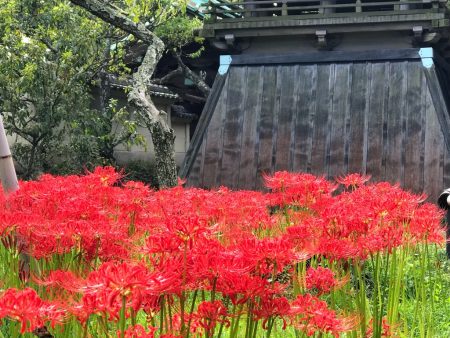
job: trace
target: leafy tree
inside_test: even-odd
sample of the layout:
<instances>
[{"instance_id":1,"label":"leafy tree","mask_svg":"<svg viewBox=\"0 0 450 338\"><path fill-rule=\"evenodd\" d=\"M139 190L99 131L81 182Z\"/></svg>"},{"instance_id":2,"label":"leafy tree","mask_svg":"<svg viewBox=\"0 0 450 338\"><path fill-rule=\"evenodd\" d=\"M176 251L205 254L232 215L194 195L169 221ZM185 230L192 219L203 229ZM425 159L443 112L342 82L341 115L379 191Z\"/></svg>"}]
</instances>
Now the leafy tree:
<instances>
[{"instance_id":1,"label":"leafy tree","mask_svg":"<svg viewBox=\"0 0 450 338\"><path fill-rule=\"evenodd\" d=\"M156 173L158 186L174 186L177 182L174 155L174 134L169 126L166 113L157 109L153 103L148 91L148 86L162 54L171 51L181 66L173 74L182 74L194 81L206 96L210 89L198 75L191 71L183 62L182 46L194 40L192 31L202 25L199 20L185 17L186 1L152 0L90 1L42 0L0 0L0 111L4 117L6 129L18 137L14 152L23 172L23 177L30 178L43 171L48 172L65 169L71 171L84 165L113 160L113 148L122 142L143 144L136 130L136 122L132 122L128 113L107 100L108 74L133 77L129 100L135 106L138 119L144 123L151 132L156 158ZM148 48L138 70L128 69L123 60L127 50L135 43L144 43ZM101 88L101 108L98 112L91 109L92 102L90 90L93 81ZM119 130L114 129L117 124L123 125ZM86 11L70 3L83 7Z\"/></svg>"},{"instance_id":2,"label":"leafy tree","mask_svg":"<svg viewBox=\"0 0 450 338\"><path fill-rule=\"evenodd\" d=\"M127 112L108 103L100 112L91 109L92 100L90 93L91 82L109 67L117 72L125 68L118 60L122 51L118 49L110 56L108 42L111 37L116 37L115 33L101 21L93 21L87 13L67 1L47 0L0 0L0 111L4 117L6 129L17 136L19 141L15 143L14 155L20 166L24 178L31 178L40 172L69 171L80 170L82 165L97 164L113 160L112 148L122 142L142 142L136 131L136 123L129 120ZM125 125L118 133L112 126L117 124Z\"/></svg>"}]
</instances>

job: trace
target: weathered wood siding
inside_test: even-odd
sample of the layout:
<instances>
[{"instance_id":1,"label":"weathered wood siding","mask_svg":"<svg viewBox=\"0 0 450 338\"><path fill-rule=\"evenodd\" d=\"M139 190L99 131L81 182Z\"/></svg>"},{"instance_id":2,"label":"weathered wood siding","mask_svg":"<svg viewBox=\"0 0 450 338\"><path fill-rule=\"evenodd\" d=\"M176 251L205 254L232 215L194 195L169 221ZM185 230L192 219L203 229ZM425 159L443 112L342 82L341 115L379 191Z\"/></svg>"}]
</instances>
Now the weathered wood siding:
<instances>
[{"instance_id":1,"label":"weathered wood siding","mask_svg":"<svg viewBox=\"0 0 450 338\"><path fill-rule=\"evenodd\" d=\"M372 175L375 181L390 181L418 193L425 191L433 200L450 182L450 155L444 140L443 126L437 115L445 113L435 106L429 84L430 78L419 60L393 61L288 65L232 66L193 165L187 178L189 185L209 188L223 185L232 188L261 189L263 185L261 178L262 173L271 173L278 170L303 171L332 178L354 172ZM443 118L448 122L448 115Z\"/></svg>"}]
</instances>

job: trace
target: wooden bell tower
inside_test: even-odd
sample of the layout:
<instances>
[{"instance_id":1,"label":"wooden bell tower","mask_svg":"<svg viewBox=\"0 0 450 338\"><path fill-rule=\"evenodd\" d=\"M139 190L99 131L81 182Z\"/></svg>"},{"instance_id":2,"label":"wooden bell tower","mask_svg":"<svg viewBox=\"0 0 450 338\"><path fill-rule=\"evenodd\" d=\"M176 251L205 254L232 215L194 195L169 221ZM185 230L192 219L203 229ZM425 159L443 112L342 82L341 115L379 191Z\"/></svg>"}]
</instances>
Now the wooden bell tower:
<instances>
[{"instance_id":1,"label":"wooden bell tower","mask_svg":"<svg viewBox=\"0 0 450 338\"><path fill-rule=\"evenodd\" d=\"M450 185L450 117L449 113L450 49L449 12L444 1L321 0L241 1L231 3L216 0L209 2L208 13L210 17L200 34L222 51L221 64L212 91L204 109L180 174L186 178L189 185L210 188L224 185L231 188L263 189L261 174L281 170L302 171L331 178L354 172L372 175L374 181L388 181L418 193L424 191L434 200L443 188Z\"/></svg>"}]
</instances>

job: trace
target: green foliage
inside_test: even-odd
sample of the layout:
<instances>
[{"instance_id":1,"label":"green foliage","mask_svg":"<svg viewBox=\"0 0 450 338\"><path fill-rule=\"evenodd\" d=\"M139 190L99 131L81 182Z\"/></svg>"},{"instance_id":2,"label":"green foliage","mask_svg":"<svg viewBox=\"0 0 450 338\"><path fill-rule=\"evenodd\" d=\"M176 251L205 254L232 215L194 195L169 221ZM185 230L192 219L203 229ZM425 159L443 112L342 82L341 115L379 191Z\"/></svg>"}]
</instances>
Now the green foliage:
<instances>
[{"instance_id":1,"label":"green foliage","mask_svg":"<svg viewBox=\"0 0 450 338\"><path fill-rule=\"evenodd\" d=\"M145 183L152 187L156 187L156 174L154 165L152 162L140 160L132 161L120 168L124 170L124 181L140 181Z\"/></svg>"},{"instance_id":2,"label":"green foliage","mask_svg":"<svg viewBox=\"0 0 450 338\"><path fill-rule=\"evenodd\" d=\"M150 30L154 30L157 27L176 17L177 17L186 13L187 0L182 0L125 0L119 1L117 5L124 9L129 17L136 23L140 22L145 24Z\"/></svg>"},{"instance_id":3,"label":"green foliage","mask_svg":"<svg viewBox=\"0 0 450 338\"><path fill-rule=\"evenodd\" d=\"M134 37L117 29L90 15L87 11L64 0L0 0L0 112L4 118L5 128L16 140L13 150L22 178L29 179L43 172L62 173L81 172L96 165L114 163L113 148L119 144L146 146L143 137L137 133L137 122L127 109L117 107L117 102L103 98L103 109L93 110L92 86L99 86L99 75L108 73L120 78L128 76L131 71L124 62L126 53ZM141 22L161 36L170 48L178 48L194 40L193 31L202 23L197 19L186 18L186 0L156 0L122 0L114 1L114 5L122 9L136 22Z\"/></svg>"},{"instance_id":4,"label":"green foliage","mask_svg":"<svg viewBox=\"0 0 450 338\"><path fill-rule=\"evenodd\" d=\"M191 42L195 42L202 43L204 38L197 37L194 35L194 31L202 27L202 22L197 18L190 18L186 16L179 16L171 19L166 22L158 27L155 32L165 42L168 47L172 49L174 48L178 49L186 45Z\"/></svg>"},{"instance_id":5,"label":"green foliage","mask_svg":"<svg viewBox=\"0 0 450 338\"><path fill-rule=\"evenodd\" d=\"M114 34L107 25L98 20L94 20L84 11L66 1L12 1L0 0L0 110L4 116L5 126L9 133L17 136L13 150L14 156L19 165L19 171L25 179L34 177L43 172L62 173L79 172L96 165L114 163L113 147L123 142L140 145L144 144L143 138L136 132L136 122L131 121L128 112L124 109L117 109L114 100L101 112L92 109L91 87L97 74L105 68L117 74L125 72L125 66L119 60L123 59L124 51L118 47L110 56L106 35Z\"/></svg>"},{"instance_id":6,"label":"green foliage","mask_svg":"<svg viewBox=\"0 0 450 338\"><path fill-rule=\"evenodd\" d=\"M428 336L443 337L450 337L450 321L448 320L450 311L450 262L447 258L444 248L437 249L433 247L422 248L422 252L415 252L414 257L409 257L406 266L406 274L404 302L400 306L400 313L404 320L405 328L410 327L409 331L405 330L405 337L424 337ZM425 254L425 263L428 268L425 274L421 272L419 258ZM421 297L421 302L417 303L414 299Z\"/></svg>"},{"instance_id":7,"label":"green foliage","mask_svg":"<svg viewBox=\"0 0 450 338\"><path fill-rule=\"evenodd\" d=\"M13 151L24 177L30 178L42 171L50 171L55 163L62 162L60 157L63 153L70 157L70 136L66 122L83 118L90 108L90 98L88 91L89 78L99 65L100 54L103 47L98 38L104 33L104 26L98 23L94 23L82 12L65 2L57 1L10 1L0 0L0 8L8 8L0 13L2 20L0 26L0 108L4 116L6 128L9 132L18 136Z\"/></svg>"}]
</instances>

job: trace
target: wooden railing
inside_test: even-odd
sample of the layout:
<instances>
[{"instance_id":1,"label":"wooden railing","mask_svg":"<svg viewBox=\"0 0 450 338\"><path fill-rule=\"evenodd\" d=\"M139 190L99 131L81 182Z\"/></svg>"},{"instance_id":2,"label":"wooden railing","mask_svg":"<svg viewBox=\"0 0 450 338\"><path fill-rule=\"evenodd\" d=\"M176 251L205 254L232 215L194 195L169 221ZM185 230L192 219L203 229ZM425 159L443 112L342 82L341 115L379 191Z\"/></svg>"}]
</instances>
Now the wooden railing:
<instances>
[{"instance_id":1,"label":"wooden railing","mask_svg":"<svg viewBox=\"0 0 450 338\"><path fill-rule=\"evenodd\" d=\"M351 13L376 12L393 12L391 13L406 12L434 12L446 8L447 0L400 0L394 1L372 0L289 0L232 1L211 0L205 6L207 9L202 12L209 14L211 21L221 20L237 20L252 17L270 18L271 17L284 17L296 15L302 15L325 16L331 14L340 14L351 17Z\"/></svg>"}]
</instances>

